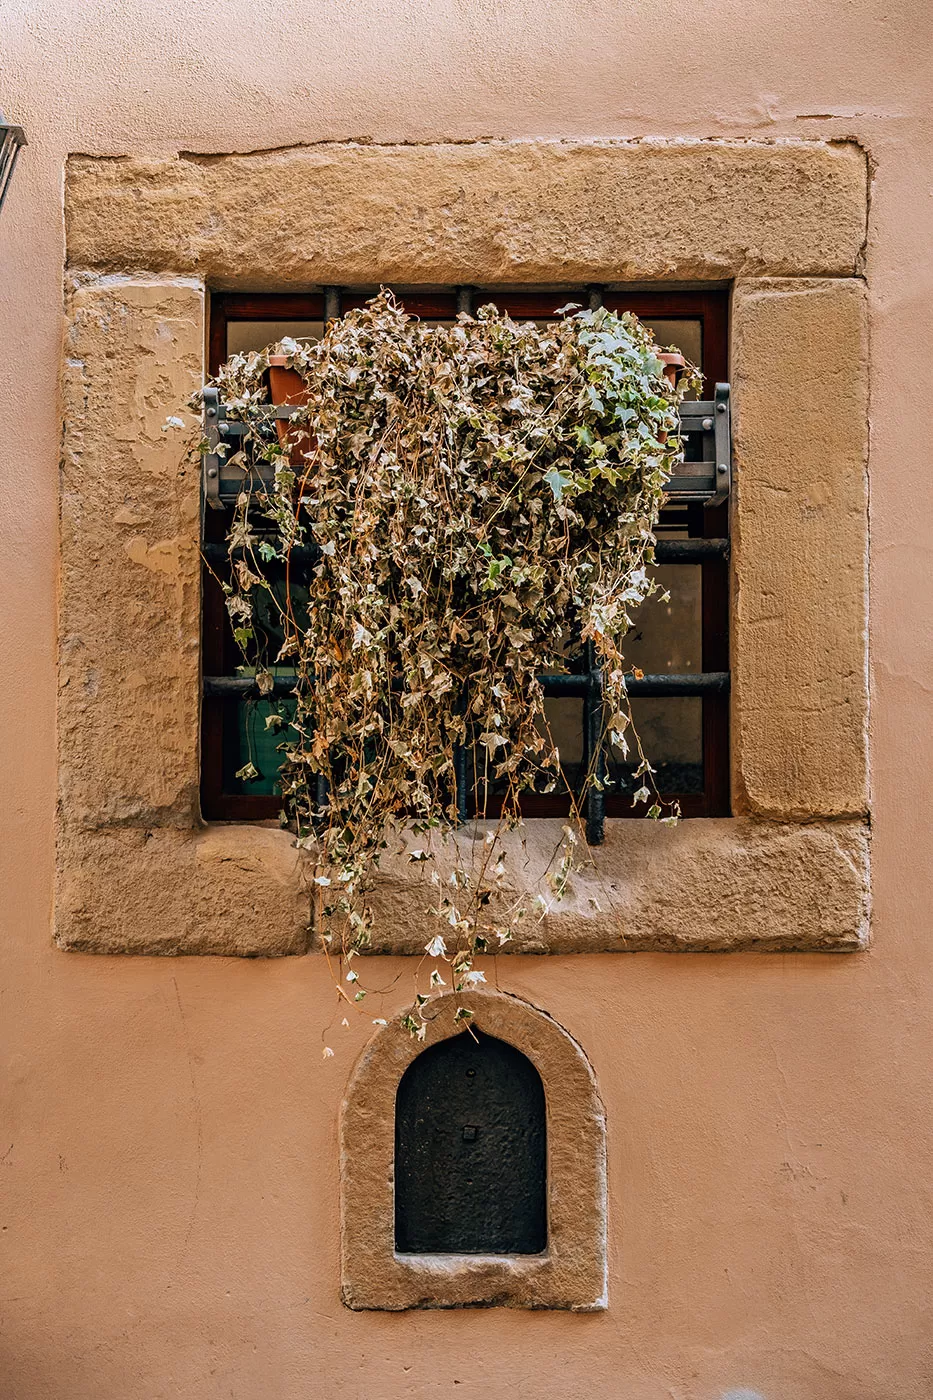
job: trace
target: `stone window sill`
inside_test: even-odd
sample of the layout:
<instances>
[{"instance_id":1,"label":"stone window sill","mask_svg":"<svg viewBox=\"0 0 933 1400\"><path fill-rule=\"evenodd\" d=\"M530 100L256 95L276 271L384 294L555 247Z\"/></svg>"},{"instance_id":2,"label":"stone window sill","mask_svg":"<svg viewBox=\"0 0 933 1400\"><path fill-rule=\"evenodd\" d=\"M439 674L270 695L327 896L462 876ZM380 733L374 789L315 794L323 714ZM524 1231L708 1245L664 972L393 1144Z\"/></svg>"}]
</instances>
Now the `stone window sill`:
<instances>
[{"instance_id":1,"label":"stone window sill","mask_svg":"<svg viewBox=\"0 0 933 1400\"><path fill-rule=\"evenodd\" d=\"M749 818L689 819L673 829L631 820L610 821L593 870L579 872L569 893L502 950L509 953L680 951L853 951L868 945L868 824L858 820L774 823ZM265 957L303 954L315 946L308 872L288 831L239 824L213 824L198 830L113 828L69 833L63 839L57 910L57 938L62 947L84 952ZM421 954L426 940L423 912L431 900L422 875L402 856L387 861L374 893L375 924L372 954ZM512 837L508 869L540 873L558 840L560 821L536 820Z\"/></svg>"}]
</instances>

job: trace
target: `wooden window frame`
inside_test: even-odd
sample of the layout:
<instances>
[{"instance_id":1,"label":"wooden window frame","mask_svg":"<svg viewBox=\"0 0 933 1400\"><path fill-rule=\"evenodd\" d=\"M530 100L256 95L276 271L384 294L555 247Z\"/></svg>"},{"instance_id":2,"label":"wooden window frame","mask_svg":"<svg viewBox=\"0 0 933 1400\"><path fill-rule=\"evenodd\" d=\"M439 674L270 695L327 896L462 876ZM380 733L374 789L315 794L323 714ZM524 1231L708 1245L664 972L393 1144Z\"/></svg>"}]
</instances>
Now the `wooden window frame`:
<instances>
[{"instance_id":1,"label":"wooden window frame","mask_svg":"<svg viewBox=\"0 0 933 1400\"><path fill-rule=\"evenodd\" d=\"M728 378L729 291L666 290L602 290L602 304L613 311L629 310L645 319L686 319L700 321L705 390ZM201 811L206 820L253 822L278 819L282 801L274 795L239 794L223 791L230 764L226 751L236 737L238 699L234 697L202 697L201 756ZM228 326L231 321L309 321L325 319L324 293L262 293L218 292L211 295L208 340L209 371L214 375L226 357ZM679 802L684 817L730 816L730 748L728 692L702 696L703 793L663 794ZM729 670L729 566L726 558L708 558L698 565L701 571L701 663L703 672ZM205 563L202 573L202 674L230 674L241 659L229 629L223 594L214 571ZM491 287L476 291L474 298L487 293L516 317L541 319L566 301L585 302L588 289L572 285L565 288L504 291ZM425 318L453 319L457 312L457 290L399 289L407 311ZM699 505L687 507L690 537L723 538L729 535L729 503L709 509ZM569 809L569 798L531 794L521 802L527 817L563 816ZM606 794L606 818L641 816L641 809L633 810L630 796ZM226 528L226 514L206 512L205 540L223 541ZM342 312L363 304L375 289L341 288Z\"/></svg>"}]
</instances>

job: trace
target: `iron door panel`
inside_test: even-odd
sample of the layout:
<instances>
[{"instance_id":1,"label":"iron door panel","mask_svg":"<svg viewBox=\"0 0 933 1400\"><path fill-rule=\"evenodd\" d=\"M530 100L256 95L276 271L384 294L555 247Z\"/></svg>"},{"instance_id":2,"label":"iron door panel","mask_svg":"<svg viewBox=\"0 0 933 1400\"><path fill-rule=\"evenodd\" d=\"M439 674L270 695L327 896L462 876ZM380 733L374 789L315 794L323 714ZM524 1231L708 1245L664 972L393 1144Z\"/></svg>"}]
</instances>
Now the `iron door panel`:
<instances>
[{"instance_id":1,"label":"iron door panel","mask_svg":"<svg viewBox=\"0 0 933 1400\"><path fill-rule=\"evenodd\" d=\"M423 1052L405 1072L397 1093L395 1179L396 1249L403 1253L535 1254L546 1248L546 1143L545 1096L540 1076L531 1061L512 1046L480 1032L465 1032Z\"/></svg>"}]
</instances>

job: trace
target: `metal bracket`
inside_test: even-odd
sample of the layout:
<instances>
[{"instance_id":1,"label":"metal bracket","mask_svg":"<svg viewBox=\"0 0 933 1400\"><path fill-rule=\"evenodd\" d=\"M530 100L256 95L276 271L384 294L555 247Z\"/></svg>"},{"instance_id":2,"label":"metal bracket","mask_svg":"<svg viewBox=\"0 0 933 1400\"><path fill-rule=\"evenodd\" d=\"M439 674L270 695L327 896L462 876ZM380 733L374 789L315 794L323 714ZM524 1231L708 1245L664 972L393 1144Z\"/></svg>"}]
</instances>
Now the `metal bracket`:
<instances>
[{"instance_id":1,"label":"metal bracket","mask_svg":"<svg viewBox=\"0 0 933 1400\"><path fill-rule=\"evenodd\" d=\"M206 385L203 391L203 421L207 450L204 455L202 467L203 505L211 509L222 510L224 506L220 492L220 475L221 457L217 450L221 442L219 427L220 417L219 389Z\"/></svg>"},{"instance_id":2,"label":"metal bracket","mask_svg":"<svg viewBox=\"0 0 933 1400\"><path fill-rule=\"evenodd\" d=\"M257 423L267 423L270 433L276 420L287 420L299 411L296 406L261 404L252 409L249 423L241 418L228 419L226 405L220 400L217 388L208 386L203 389L203 429L206 447L202 460L202 507L221 510L235 502L240 493L255 486L271 489L274 478L273 466L265 462L256 463L247 468L228 463L228 453L234 456L238 440L251 432Z\"/></svg>"},{"instance_id":3,"label":"metal bracket","mask_svg":"<svg viewBox=\"0 0 933 1400\"><path fill-rule=\"evenodd\" d=\"M728 499L731 490L732 456L730 397L730 386L726 383L717 383L715 389L714 444L715 450L716 492L706 504L708 509L722 504Z\"/></svg>"},{"instance_id":4,"label":"metal bracket","mask_svg":"<svg viewBox=\"0 0 933 1400\"><path fill-rule=\"evenodd\" d=\"M708 508L721 504L729 497L732 465L731 439L730 386L726 383L716 383L714 400L681 402L679 412L682 436L687 439L684 461L678 464L667 487L668 500L673 504L697 502Z\"/></svg>"},{"instance_id":5,"label":"metal bracket","mask_svg":"<svg viewBox=\"0 0 933 1400\"><path fill-rule=\"evenodd\" d=\"M715 385L715 398L709 401L684 401L680 406L680 431L686 442L685 459L677 465L666 489L667 500L672 505L698 503L710 509L728 500L732 473L730 387L726 382ZM236 466L225 471L226 447L248 432L249 424L235 418L231 421L215 387L206 387L203 392L204 411L203 420L207 448L203 460L203 498L206 508L221 509L235 501L240 492L254 484L272 485L273 471L267 463L258 463L246 471ZM251 411L253 419L271 422L290 418L297 410L294 406L262 404Z\"/></svg>"}]
</instances>

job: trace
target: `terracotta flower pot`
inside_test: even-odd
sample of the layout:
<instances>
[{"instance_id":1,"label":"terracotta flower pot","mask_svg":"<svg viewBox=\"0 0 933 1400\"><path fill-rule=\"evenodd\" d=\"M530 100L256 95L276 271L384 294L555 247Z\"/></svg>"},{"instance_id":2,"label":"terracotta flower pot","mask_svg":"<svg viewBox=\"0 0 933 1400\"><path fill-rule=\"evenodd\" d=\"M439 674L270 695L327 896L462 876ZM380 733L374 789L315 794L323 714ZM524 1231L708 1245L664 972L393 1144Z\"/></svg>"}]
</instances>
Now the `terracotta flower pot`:
<instances>
[{"instance_id":1,"label":"terracotta flower pot","mask_svg":"<svg viewBox=\"0 0 933 1400\"><path fill-rule=\"evenodd\" d=\"M659 352L658 357L664 365L664 375L668 380L672 387L676 387L677 382L686 369L686 361L684 355L673 352Z\"/></svg>"},{"instance_id":2,"label":"terracotta flower pot","mask_svg":"<svg viewBox=\"0 0 933 1400\"><path fill-rule=\"evenodd\" d=\"M270 400L275 405L305 406L309 400L305 383L297 371L288 367L286 356L271 356L269 364L268 377ZM282 448L290 448L290 460L293 465L301 465L306 435L302 435L302 441L296 444L288 420L278 419L275 424Z\"/></svg>"},{"instance_id":3,"label":"terracotta flower pot","mask_svg":"<svg viewBox=\"0 0 933 1400\"><path fill-rule=\"evenodd\" d=\"M659 352L658 357L664 365L664 376L672 387L676 387L679 378L686 370L686 361L683 355L673 352ZM667 443L668 433L663 431L658 434L658 440L663 444Z\"/></svg>"}]
</instances>

